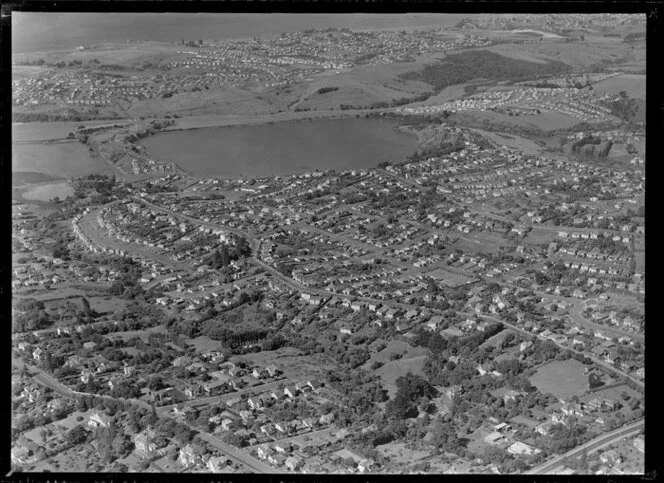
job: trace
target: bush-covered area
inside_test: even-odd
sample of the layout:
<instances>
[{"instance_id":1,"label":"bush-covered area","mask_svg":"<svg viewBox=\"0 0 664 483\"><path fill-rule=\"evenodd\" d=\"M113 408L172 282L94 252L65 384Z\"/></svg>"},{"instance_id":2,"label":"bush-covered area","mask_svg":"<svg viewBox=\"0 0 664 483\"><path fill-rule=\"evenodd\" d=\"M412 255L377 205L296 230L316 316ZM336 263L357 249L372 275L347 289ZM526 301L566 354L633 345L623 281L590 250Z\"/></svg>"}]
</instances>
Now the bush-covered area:
<instances>
[{"instance_id":1,"label":"bush-covered area","mask_svg":"<svg viewBox=\"0 0 664 483\"><path fill-rule=\"evenodd\" d=\"M315 92L318 94L324 94L329 92L333 92L339 90L339 88L337 87L322 87Z\"/></svg>"},{"instance_id":2,"label":"bush-covered area","mask_svg":"<svg viewBox=\"0 0 664 483\"><path fill-rule=\"evenodd\" d=\"M406 73L401 76L404 80L413 80L422 81L434 86L435 90L439 91L448 86L463 83L477 78L481 78L498 81L509 80L514 82L567 72L571 70L570 66L558 61L553 61L543 64L508 58L492 52L480 50L481 51L471 51L449 56L437 63L426 65L422 71Z\"/></svg>"}]
</instances>

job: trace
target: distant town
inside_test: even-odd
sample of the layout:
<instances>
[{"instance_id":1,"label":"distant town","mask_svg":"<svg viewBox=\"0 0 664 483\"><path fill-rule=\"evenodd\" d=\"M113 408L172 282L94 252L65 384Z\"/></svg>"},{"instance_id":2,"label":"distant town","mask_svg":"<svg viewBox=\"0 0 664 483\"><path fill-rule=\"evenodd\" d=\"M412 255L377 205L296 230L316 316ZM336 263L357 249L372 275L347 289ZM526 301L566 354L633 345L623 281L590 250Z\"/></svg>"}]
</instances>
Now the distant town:
<instances>
[{"instance_id":1,"label":"distant town","mask_svg":"<svg viewBox=\"0 0 664 483\"><path fill-rule=\"evenodd\" d=\"M645 21L640 15L470 16L455 26L396 30L303 29L268 40L222 41L208 39L81 46L71 51L13 54L12 316L12 467L19 472L78 472L386 474L644 474L645 290ZM224 126L350 118L399 123L395 129L417 139L417 149L404 160L377 159L371 168L295 169L270 176L223 177L193 173L184 154L161 160L143 143L150 138ZM198 148L183 142L182 153Z\"/></svg>"}]
</instances>

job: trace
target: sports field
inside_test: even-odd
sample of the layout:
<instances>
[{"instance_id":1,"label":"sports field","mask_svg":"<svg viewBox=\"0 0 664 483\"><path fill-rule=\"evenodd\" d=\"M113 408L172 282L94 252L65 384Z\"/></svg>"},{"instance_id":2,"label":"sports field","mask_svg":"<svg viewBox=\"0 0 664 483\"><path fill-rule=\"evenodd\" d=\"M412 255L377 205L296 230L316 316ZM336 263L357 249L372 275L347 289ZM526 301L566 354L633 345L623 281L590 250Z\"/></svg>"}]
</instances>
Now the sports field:
<instances>
[{"instance_id":1,"label":"sports field","mask_svg":"<svg viewBox=\"0 0 664 483\"><path fill-rule=\"evenodd\" d=\"M584 371L584 365L580 362L573 359L569 359L565 361L556 361L546 364L538 369L536 373L530 378L530 382L535 386L543 393L549 393L560 399L568 399L575 395L581 396L589 389L588 378Z\"/></svg>"}]
</instances>

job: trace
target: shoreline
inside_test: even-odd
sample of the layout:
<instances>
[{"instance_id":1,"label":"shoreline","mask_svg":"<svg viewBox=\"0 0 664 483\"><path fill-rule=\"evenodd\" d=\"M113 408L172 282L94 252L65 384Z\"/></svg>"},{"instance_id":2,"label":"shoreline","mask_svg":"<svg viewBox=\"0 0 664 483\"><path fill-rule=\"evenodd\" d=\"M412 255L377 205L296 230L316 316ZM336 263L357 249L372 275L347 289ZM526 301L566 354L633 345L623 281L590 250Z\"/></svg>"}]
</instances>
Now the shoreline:
<instances>
[{"instance_id":1,"label":"shoreline","mask_svg":"<svg viewBox=\"0 0 664 483\"><path fill-rule=\"evenodd\" d=\"M255 116L229 115L205 115L185 117L175 119L175 124L160 131L160 133L190 130L220 127L233 127L249 125L264 125L285 122L300 122L324 120L331 120L361 118L366 118L369 112L390 112L390 109L373 110L357 110L345 112L339 111L317 111L295 112L288 111ZM185 125L189 122L194 125Z\"/></svg>"}]
</instances>

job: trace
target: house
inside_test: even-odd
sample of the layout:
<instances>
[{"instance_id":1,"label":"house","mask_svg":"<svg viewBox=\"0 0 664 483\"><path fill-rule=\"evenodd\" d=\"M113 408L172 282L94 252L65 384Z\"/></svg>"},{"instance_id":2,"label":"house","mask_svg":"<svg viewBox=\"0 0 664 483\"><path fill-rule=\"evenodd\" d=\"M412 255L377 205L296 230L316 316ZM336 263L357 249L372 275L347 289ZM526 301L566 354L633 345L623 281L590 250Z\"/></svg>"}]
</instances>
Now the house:
<instances>
[{"instance_id":1,"label":"house","mask_svg":"<svg viewBox=\"0 0 664 483\"><path fill-rule=\"evenodd\" d=\"M134 439L135 450L138 454L142 456L146 456L150 453L156 450L158 447L155 441L156 433L151 429L146 429L136 435Z\"/></svg>"},{"instance_id":2,"label":"house","mask_svg":"<svg viewBox=\"0 0 664 483\"><path fill-rule=\"evenodd\" d=\"M506 441L505 437L499 432L492 432L484 438L484 440L487 444L491 444L494 445L502 443Z\"/></svg>"},{"instance_id":3,"label":"house","mask_svg":"<svg viewBox=\"0 0 664 483\"><path fill-rule=\"evenodd\" d=\"M228 418L226 418L221 421L221 425L220 425L223 431L228 431L232 429L235 424L235 420Z\"/></svg>"},{"instance_id":4,"label":"house","mask_svg":"<svg viewBox=\"0 0 664 483\"><path fill-rule=\"evenodd\" d=\"M266 368L267 373L268 371L269 377L274 377L280 374L282 372L276 367L277 366L273 364L266 367Z\"/></svg>"},{"instance_id":5,"label":"house","mask_svg":"<svg viewBox=\"0 0 664 483\"><path fill-rule=\"evenodd\" d=\"M549 434L551 427L555 424L551 421L546 421L536 426L535 429L536 432L545 436Z\"/></svg>"},{"instance_id":6,"label":"house","mask_svg":"<svg viewBox=\"0 0 664 483\"><path fill-rule=\"evenodd\" d=\"M274 445L274 450L280 453L289 453L292 451L292 447L290 443L281 441L283 442L279 442Z\"/></svg>"},{"instance_id":7,"label":"house","mask_svg":"<svg viewBox=\"0 0 664 483\"><path fill-rule=\"evenodd\" d=\"M273 423L268 422L260 427L260 431L267 436L270 436L276 430Z\"/></svg>"},{"instance_id":8,"label":"house","mask_svg":"<svg viewBox=\"0 0 664 483\"><path fill-rule=\"evenodd\" d=\"M24 352L28 351L31 347L31 344L27 343L29 342L21 341L23 342L19 342L17 346L20 351Z\"/></svg>"},{"instance_id":9,"label":"house","mask_svg":"<svg viewBox=\"0 0 664 483\"><path fill-rule=\"evenodd\" d=\"M510 453L516 455L525 455L529 456L535 454L541 453L541 450L530 446L522 442L518 441L510 446L507 450Z\"/></svg>"},{"instance_id":10,"label":"house","mask_svg":"<svg viewBox=\"0 0 664 483\"><path fill-rule=\"evenodd\" d=\"M95 428L100 427L110 427L111 421L110 417L103 413L95 412L90 415L87 425Z\"/></svg>"},{"instance_id":11,"label":"house","mask_svg":"<svg viewBox=\"0 0 664 483\"><path fill-rule=\"evenodd\" d=\"M264 400L260 397L258 397L254 396L247 399L247 403L251 409L256 410L264 407Z\"/></svg>"},{"instance_id":12,"label":"house","mask_svg":"<svg viewBox=\"0 0 664 483\"><path fill-rule=\"evenodd\" d=\"M316 378L307 380L305 385L310 387L311 389L315 390L323 386L320 380Z\"/></svg>"},{"instance_id":13,"label":"house","mask_svg":"<svg viewBox=\"0 0 664 483\"><path fill-rule=\"evenodd\" d=\"M521 353L522 352L533 345L533 342L531 341L524 341L519 345L519 349Z\"/></svg>"},{"instance_id":14,"label":"house","mask_svg":"<svg viewBox=\"0 0 664 483\"><path fill-rule=\"evenodd\" d=\"M125 379L123 377L119 376L111 376L111 377L108 381L108 385L111 390L112 390L122 383Z\"/></svg>"},{"instance_id":15,"label":"house","mask_svg":"<svg viewBox=\"0 0 664 483\"><path fill-rule=\"evenodd\" d=\"M289 470L294 471L298 470L299 468L303 466L303 460L300 458L296 456L289 456L285 461L285 465Z\"/></svg>"},{"instance_id":16,"label":"house","mask_svg":"<svg viewBox=\"0 0 664 483\"><path fill-rule=\"evenodd\" d=\"M219 456L212 456L208 461L206 466L211 473L220 473L225 471L227 459L223 457Z\"/></svg>"},{"instance_id":17,"label":"house","mask_svg":"<svg viewBox=\"0 0 664 483\"><path fill-rule=\"evenodd\" d=\"M276 466L282 466L285 462L287 458L284 454L278 453L273 453L275 454L270 454L267 458L268 462L273 465Z\"/></svg>"},{"instance_id":18,"label":"house","mask_svg":"<svg viewBox=\"0 0 664 483\"><path fill-rule=\"evenodd\" d=\"M334 413L327 413L329 414L322 415L320 416L319 421L321 425L327 425L331 424L334 419Z\"/></svg>"},{"instance_id":19,"label":"house","mask_svg":"<svg viewBox=\"0 0 664 483\"><path fill-rule=\"evenodd\" d=\"M313 429L316 425L318 421L317 419L313 417L308 417L310 418L304 418L301 423L304 428Z\"/></svg>"},{"instance_id":20,"label":"house","mask_svg":"<svg viewBox=\"0 0 664 483\"><path fill-rule=\"evenodd\" d=\"M33 352L32 354L33 358L35 361L39 361L41 360L41 356L43 352L41 348L37 347Z\"/></svg>"},{"instance_id":21,"label":"house","mask_svg":"<svg viewBox=\"0 0 664 483\"><path fill-rule=\"evenodd\" d=\"M645 442L643 437L636 437L633 442L634 447L639 451L642 453L645 453Z\"/></svg>"},{"instance_id":22,"label":"house","mask_svg":"<svg viewBox=\"0 0 664 483\"><path fill-rule=\"evenodd\" d=\"M443 317L441 316L434 316L427 322L427 326L430 330L434 331L438 328L437 327L441 325L443 321Z\"/></svg>"},{"instance_id":23,"label":"house","mask_svg":"<svg viewBox=\"0 0 664 483\"><path fill-rule=\"evenodd\" d=\"M31 450L23 446L12 447L11 454L11 461L13 465L21 465L26 463L30 458L32 454Z\"/></svg>"},{"instance_id":24,"label":"house","mask_svg":"<svg viewBox=\"0 0 664 483\"><path fill-rule=\"evenodd\" d=\"M273 454L273 449L266 445L262 445L257 448L257 454L259 458L264 460L268 458L269 456Z\"/></svg>"},{"instance_id":25,"label":"house","mask_svg":"<svg viewBox=\"0 0 664 483\"><path fill-rule=\"evenodd\" d=\"M224 393L227 386L226 382L219 380L212 380L203 384L203 389L208 397L213 396L219 395Z\"/></svg>"},{"instance_id":26,"label":"house","mask_svg":"<svg viewBox=\"0 0 664 483\"><path fill-rule=\"evenodd\" d=\"M195 465L198 459L198 457L195 452L193 447L190 443L185 446L179 452L178 462L183 466L188 467Z\"/></svg>"},{"instance_id":27,"label":"house","mask_svg":"<svg viewBox=\"0 0 664 483\"><path fill-rule=\"evenodd\" d=\"M297 390L295 387L291 386L286 386L288 387L284 388L284 394L289 397L292 398L294 398L297 394Z\"/></svg>"}]
</instances>

